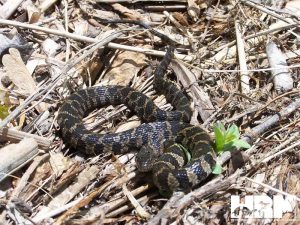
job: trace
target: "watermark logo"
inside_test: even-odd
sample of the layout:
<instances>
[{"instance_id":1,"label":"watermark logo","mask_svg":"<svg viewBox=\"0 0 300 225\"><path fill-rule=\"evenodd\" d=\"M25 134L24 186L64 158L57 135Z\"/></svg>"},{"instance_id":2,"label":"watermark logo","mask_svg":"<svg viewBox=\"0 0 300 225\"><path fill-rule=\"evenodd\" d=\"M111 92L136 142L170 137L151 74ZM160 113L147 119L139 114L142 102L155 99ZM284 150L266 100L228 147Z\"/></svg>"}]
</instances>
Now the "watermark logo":
<instances>
[{"instance_id":1,"label":"watermark logo","mask_svg":"<svg viewBox=\"0 0 300 225\"><path fill-rule=\"evenodd\" d=\"M266 195L248 195L244 197L244 201L242 203L240 196L236 195L231 195L231 218L239 218L240 209L242 212L243 218L282 218L284 212L293 212L293 208L294 208L296 204L296 199L292 196L288 196L284 198L282 195L274 195L272 199Z\"/></svg>"}]
</instances>

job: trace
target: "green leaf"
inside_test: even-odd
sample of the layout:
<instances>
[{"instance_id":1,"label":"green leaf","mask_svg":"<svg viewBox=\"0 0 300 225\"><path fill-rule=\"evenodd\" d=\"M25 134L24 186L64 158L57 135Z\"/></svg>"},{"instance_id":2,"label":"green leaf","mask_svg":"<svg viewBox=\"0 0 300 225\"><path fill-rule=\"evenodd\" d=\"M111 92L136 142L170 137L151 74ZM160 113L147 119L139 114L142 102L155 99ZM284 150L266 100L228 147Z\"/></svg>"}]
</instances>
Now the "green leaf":
<instances>
[{"instance_id":1,"label":"green leaf","mask_svg":"<svg viewBox=\"0 0 300 225\"><path fill-rule=\"evenodd\" d=\"M224 137L226 130L225 132L225 128L222 123L217 123L215 124L214 125L215 142L215 148L216 152L218 152L222 151L223 147L225 143L225 135Z\"/></svg>"},{"instance_id":2,"label":"green leaf","mask_svg":"<svg viewBox=\"0 0 300 225\"><path fill-rule=\"evenodd\" d=\"M222 173L222 166L218 163L217 162L213 168L212 173L218 175Z\"/></svg>"},{"instance_id":3,"label":"green leaf","mask_svg":"<svg viewBox=\"0 0 300 225\"><path fill-rule=\"evenodd\" d=\"M187 159L187 161L188 163L191 159L191 154L189 150L180 144L176 144L178 143L174 144L177 146L184 152Z\"/></svg>"},{"instance_id":4,"label":"green leaf","mask_svg":"<svg viewBox=\"0 0 300 225\"><path fill-rule=\"evenodd\" d=\"M243 148L247 149L251 147L252 146L245 141L243 140L236 140L233 145L238 149Z\"/></svg>"},{"instance_id":5,"label":"green leaf","mask_svg":"<svg viewBox=\"0 0 300 225\"><path fill-rule=\"evenodd\" d=\"M9 108L11 107L4 105L0 105L0 119L2 119L2 120L6 118L9 114Z\"/></svg>"},{"instance_id":6,"label":"green leaf","mask_svg":"<svg viewBox=\"0 0 300 225\"><path fill-rule=\"evenodd\" d=\"M239 139L240 136L238 127L234 124L232 125L227 129L226 134L226 141L231 141L237 139Z\"/></svg>"},{"instance_id":7,"label":"green leaf","mask_svg":"<svg viewBox=\"0 0 300 225\"><path fill-rule=\"evenodd\" d=\"M234 144L236 140L232 140L234 141L227 142L223 147L223 153L225 151L229 151L234 149L235 148Z\"/></svg>"},{"instance_id":8,"label":"green leaf","mask_svg":"<svg viewBox=\"0 0 300 225\"><path fill-rule=\"evenodd\" d=\"M223 122L222 124L219 120L218 122L216 122L215 126L219 128L222 133L225 134L226 132L226 130L223 124Z\"/></svg>"},{"instance_id":9,"label":"green leaf","mask_svg":"<svg viewBox=\"0 0 300 225\"><path fill-rule=\"evenodd\" d=\"M226 130L223 124L219 122L218 122L214 124L215 142L215 152L219 155L223 153L225 151L231 151L234 149L246 148L250 148L251 147L247 142L240 140L240 135L239 128L234 124L233 124Z\"/></svg>"}]
</instances>

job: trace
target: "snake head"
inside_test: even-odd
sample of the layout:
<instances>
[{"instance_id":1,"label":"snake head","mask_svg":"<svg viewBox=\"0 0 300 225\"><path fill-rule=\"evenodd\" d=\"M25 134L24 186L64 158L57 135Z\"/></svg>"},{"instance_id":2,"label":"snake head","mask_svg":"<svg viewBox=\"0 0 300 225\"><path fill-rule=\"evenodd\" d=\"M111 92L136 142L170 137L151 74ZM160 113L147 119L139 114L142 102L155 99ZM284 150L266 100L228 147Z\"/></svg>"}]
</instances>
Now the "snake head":
<instances>
[{"instance_id":1,"label":"snake head","mask_svg":"<svg viewBox=\"0 0 300 225\"><path fill-rule=\"evenodd\" d=\"M152 170L153 166L153 165L156 161L158 157L157 153L156 153L155 149L148 145L149 146L143 146L137 154L136 158L136 162L138 170L142 172L148 172Z\"/></svg>"}]
</instances>

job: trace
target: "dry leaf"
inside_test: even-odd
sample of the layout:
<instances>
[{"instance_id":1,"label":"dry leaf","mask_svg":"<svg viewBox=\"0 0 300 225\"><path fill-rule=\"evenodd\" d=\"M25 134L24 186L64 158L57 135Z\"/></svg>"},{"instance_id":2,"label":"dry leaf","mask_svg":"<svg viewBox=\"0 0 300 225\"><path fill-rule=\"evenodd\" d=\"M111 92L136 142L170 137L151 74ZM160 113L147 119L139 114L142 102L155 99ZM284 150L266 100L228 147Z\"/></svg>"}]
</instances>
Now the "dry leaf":
<instances>
[{"instance_id":1,"label":"dry leaf","mask_svg":"<svg viewBox=\"0 0 300 225\"><path fill-rule=\"evenodd\" d=\"M79 35L88 36L89 24L87 21L81 20L79 21L75 21L74 24L74 28L75 32L74 33Z\"/></svg>"},{"instance_id":2,"label":"dry leaf","mask_svg":"<svg viewBox=\"0 0 300 225\"><path fill-rule=\"evenodd\" d=\"M129 84L129 83L142 67L146 65L145 61L146 57L144 54L133 52L124 51L124 52L119 53L112 65L112 69L106 74L106 78L109 80L109 84L112 85L121 85L125 86Z\"/></svg>"},{"instance_id":3,"label":"dry leaf","mask_svg":"<svg viewBox=\"0 0 300 225\"><path fill-rule=\"evenodd\" d=\"M49 38L48 38L42 42L41 46L44 53L49 57L54 57L57 53L57 52L60 47L60 45L58 44L53 40Z\"/></svg>"},{"instance_id":4,"label":"dry leaf","mask_svg":"<svg viewBox=\"0 0 300 225\"><path fill-rule=\"evenodd\" d=\"M49 159L53 172L56 176L59 176L73 164L73 163L69 158L64 156L61 152L57 153L51 153L50 155L50 159Z\"/></svg>"},{"instance_id":5,"label":"dry leaf","mask_svg":"<svg viewBox=\"0 0 300 225\"><path fill-rule=\"evenodd\" d=\"M9 54L4 55L2 61L3 64L7 72L7 74L11 81L18 87L20 92L25 95L29 95L35 92L37 89L35 82L27 69L22 59L18 50L13 48L9 49Z\"/></svg>"},{"instance_id":6,"label":"dry leaf","mask_svg":"<svg viewBox=\"0 0 300 225\"><path fill-rule=\"evenodd\" d=\"M94 52L92 56L86 62L82 62L82 66L79 67L77 71L81 73L80 74L83 78L84 82L88 84L89 82L94 83L99 73L103 66L103 64L101 60L101 54L103 53L103 49L99 49L99 50Z\"/></svg>"},{"instance_id":7,"label":"dry leaf","mask_svg":"<svg viewBox=\"0 0 300 225\"><path fill-rule=\"evenodd\" d=\"M126 7L123 6L123 5L116 3L114 4L112 4L112 6L114 9L114 10L118 11L124 15L129 19L136 20L143 20L143 16L139 13L137 11L131 10Z\"/></svg>"},{"instance_id":8,"label":"dry leaf","mask_svg":"<svg viewBox=\"0 0 300 225\"><path fill-rule=\"evenodd\" d=\"M125 131L131 129L138 127L140 124L141 126L141 122L137 120L133 120L135 121L131 121L124 124L120 125L116 131L116 133Z\"/></svg>"}]
</instances>

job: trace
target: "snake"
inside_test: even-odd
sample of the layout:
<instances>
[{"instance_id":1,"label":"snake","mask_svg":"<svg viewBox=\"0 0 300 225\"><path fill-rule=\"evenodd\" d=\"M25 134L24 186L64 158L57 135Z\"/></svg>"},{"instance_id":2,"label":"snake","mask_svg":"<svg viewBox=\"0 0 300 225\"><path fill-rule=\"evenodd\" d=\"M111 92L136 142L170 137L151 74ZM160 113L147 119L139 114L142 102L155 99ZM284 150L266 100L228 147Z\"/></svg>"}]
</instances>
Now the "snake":
<instances>
[{"instance_id":1,"label":"snake","mask_svg":"<svg viewBox=\"0 0 300 225\"><path fill-rule=\"evenodd\" d=\"M209 134L198 126L194 126L189 123L192 115L192 110L190 106L190 102L186 95L177 86L177 85L166 77L166 72L174 54L174 47L170 44L164 57L154 71L153 86L157 94L165 96L167 101L176 109L172 111L166 111L159 108L152 100L144 94L128 86L111 85L90 87L85 89L80 90L70 95L63 103L58 112L57 120L63 141L72 147L81 151L89 155L96 155L108 152L112 152L116 154L121 154L133 151L138 151L136 157L136 162L138 170L142 172L151 172L153 177L153 183L158 188L160 193L167 196L176 191L183 191L188 192L205 180L211 173L216 162L213 152L213 143ZM123 103L144 122L138 127L118 133L111 133L101 134L90 131L85 127L82 120L88 113L95 109L105 107L110 105L117 106Z\"/></svg>"}]
</instances>

